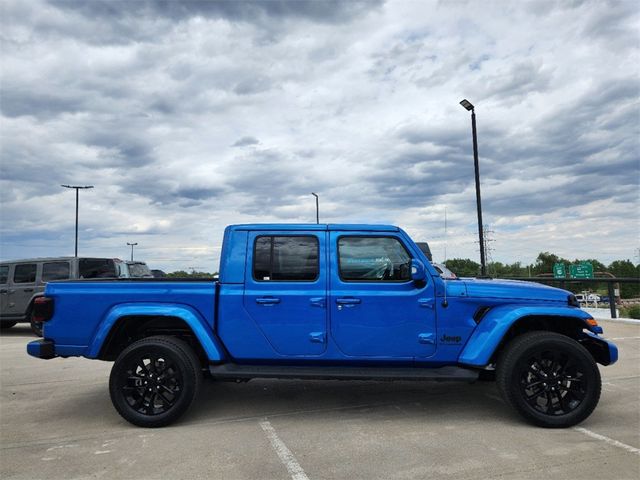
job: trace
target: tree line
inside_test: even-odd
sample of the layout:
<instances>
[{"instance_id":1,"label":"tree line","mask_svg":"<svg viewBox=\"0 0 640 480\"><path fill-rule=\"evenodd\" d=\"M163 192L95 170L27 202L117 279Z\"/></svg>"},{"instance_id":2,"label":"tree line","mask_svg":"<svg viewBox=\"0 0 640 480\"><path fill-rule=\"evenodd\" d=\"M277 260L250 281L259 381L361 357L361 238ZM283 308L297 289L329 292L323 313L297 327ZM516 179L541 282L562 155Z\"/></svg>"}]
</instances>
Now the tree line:
<instances>
[{"instance_id":1,"label":"tree line","mask_svg":"<svg viewBox=\"0 0 640 480\"><path fill-rule=\"evenodd\" d=\"M505 265L501 262L492 262L487 265L487 273L492 277L497 278L520 277L533 277L543 274L552 274L554 263L563 263L567 266L585 261L593 265L594 276L601 272L607 272L612 274L616 277L633 278L640 278L640 264L635 265L629 260L616 260L607 266L596 259L581 259L569 260L549 252L541 252L536 259L535 263L528 265L524 265L520 262ZM473 277L479 275L480 269L480 264L470 259L455 258L445 261L445 266L461 277ZM621 298L634 298L640 296L640 284L620 284ZM576 292L589 289L588 285L582 285L578 283L564 285L567 289ZM589 287L594 290L599 284Z\"/></svg>"}]
</instances>

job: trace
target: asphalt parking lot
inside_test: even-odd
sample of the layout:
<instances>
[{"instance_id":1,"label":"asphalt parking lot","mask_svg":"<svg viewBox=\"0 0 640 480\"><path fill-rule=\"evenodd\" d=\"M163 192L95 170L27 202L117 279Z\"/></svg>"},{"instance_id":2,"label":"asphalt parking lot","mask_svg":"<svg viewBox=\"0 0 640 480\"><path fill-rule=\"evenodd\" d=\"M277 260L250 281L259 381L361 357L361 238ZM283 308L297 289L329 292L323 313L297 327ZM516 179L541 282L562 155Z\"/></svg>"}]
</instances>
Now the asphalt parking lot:
<instances>
[{"instance_id":1,"label":"asphalt parking lot","mask_svg":"<svg viewBox=\"0 0 640 480\"><path fill-rule=\"evenodd\" d=\"M612 367L601 368L604 383L600 404L592 416L576 428L561 430L547 430L529 426L501 402L493 383L458 384L454 383L299 381L257 380L244 384L206 382L200 396L186 416L172 427L150 430L130 426L116 413L110 402L107 383L111 364L83 359L36 360L27 356L24 345L34 338L26 326L17 326L3 333L0 339L0 477L4 479L134 478L283 479L476 479L481 478L640 479L640 326L602 321L607 337L617 341L622 359Z\"/></svg>"}]
</instances>

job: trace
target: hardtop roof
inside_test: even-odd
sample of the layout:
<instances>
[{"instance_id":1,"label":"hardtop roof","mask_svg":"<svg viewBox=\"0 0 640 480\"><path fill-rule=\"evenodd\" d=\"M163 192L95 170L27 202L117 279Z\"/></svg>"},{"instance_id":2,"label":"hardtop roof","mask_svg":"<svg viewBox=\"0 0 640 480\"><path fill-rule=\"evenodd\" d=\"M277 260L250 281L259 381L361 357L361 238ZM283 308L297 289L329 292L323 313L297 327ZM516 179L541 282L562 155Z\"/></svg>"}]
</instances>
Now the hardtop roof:
<instances>
[{"instance_id":1,"label":"hardtop roof","mask_svg":"<svg viewBox=\"0 0 640 480\"><path fill-rule=\"evenodd\" d=\"M254 224L243 224L231 225L227 228L234 230L269 230L292 231L355 231L390 232L395 232L400 231L398 227L392 225L372 224L283 224L261 224L258 223Z\"/></svg>"}]
</instances>

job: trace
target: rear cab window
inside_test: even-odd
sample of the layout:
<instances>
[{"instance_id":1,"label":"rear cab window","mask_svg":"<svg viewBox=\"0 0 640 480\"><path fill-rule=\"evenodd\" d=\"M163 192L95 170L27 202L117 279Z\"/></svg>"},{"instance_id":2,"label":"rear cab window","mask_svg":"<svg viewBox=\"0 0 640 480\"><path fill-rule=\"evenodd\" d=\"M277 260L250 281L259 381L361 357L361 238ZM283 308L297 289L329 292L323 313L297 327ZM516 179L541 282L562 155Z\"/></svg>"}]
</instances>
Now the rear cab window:
<instances>
[{"instance_id":1,"label":"rear cab window","mask_svg":"<svg viewBox=\"0 0 640 480\"><path fill-rule=\"evenodd\" d=\"M79 278L83 279L102 278L114 278L118 276L116 270L115 262L111 259L79 259Z\"/></svg>"},{"instance_id":2,"label":"rear cab window","mask_svg":"<svg viewBox=\"0 0 640 480\"><path fill-rule=\"evenodd\" d=\"M42 275L42 281L47 282L57 280L65 280L70 278L70 267L69 262L50 262L43 264Z\"/></svg>"},{"instance_id":3,"label":"rear cab window","mask_svg":"<svg viewBox=\"0 0 640 480\"><path fill-rule=\"evenodd\" d=\"M343 236L338 239L338 254L340 278L344 281L357 282L406 282L411 280L411 256L398 238L387 236Z\"/></svg>"},{"instance_id":4,"label":"rear cab window","mask_svg":"<svg viewBox=\"0 0 640 480\"><path fill-rule=\"evenodd\" d=\"M31 264L17 264L14 269L13 282L17 284L35 283L36 280L37 266L36 262Z\"/></svg>"},{"instance_id":5,"label":"rear cab window","mask_svg":"<svg viewBox=\"0 0 640 480\"><path fill-rule=\"evenodd\" d=\"M253 279L259 282L282 281L312 282L317 280L319 273L319 247L318 238L314 236L290 236L260 236L256 238L254 245L253 264Z\"/></svg>"}]
</instances>

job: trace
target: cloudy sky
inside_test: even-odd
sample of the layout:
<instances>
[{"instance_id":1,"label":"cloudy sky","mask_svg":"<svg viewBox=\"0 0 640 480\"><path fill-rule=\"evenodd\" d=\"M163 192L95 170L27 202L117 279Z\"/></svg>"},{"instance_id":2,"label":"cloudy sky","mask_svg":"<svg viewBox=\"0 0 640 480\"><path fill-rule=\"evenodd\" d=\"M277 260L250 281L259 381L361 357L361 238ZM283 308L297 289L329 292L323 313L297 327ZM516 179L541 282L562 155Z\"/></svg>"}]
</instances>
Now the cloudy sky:
<instances>
[{"instance_id":1,"label":"cloudy sky","mask_svg":"<svg viewBox=\"0 0 640 480\"><path fill-rule=\"evenodd\" d=\"M634 1L434 2L391 1L347 2L251 2L85 1L1 0L1 239L1 259L73 254L74 194L59 184L96 185L80 195L80 255L128 257L126 242L139 242L135 255L153 268L217 270L223 227L234 222L315 222L314 191L320 195L321 222L393 223L403 227L417 240L429 240L437 260L446 256L478 258L470 115L457 102L466 97L475 104L477 112L484 218L492 231L494 260L531 262L541 250L570 257L637 260L640 234L640 10ZM445 209L449 225L445 239Z\"/></svg>"}]
</instances>

